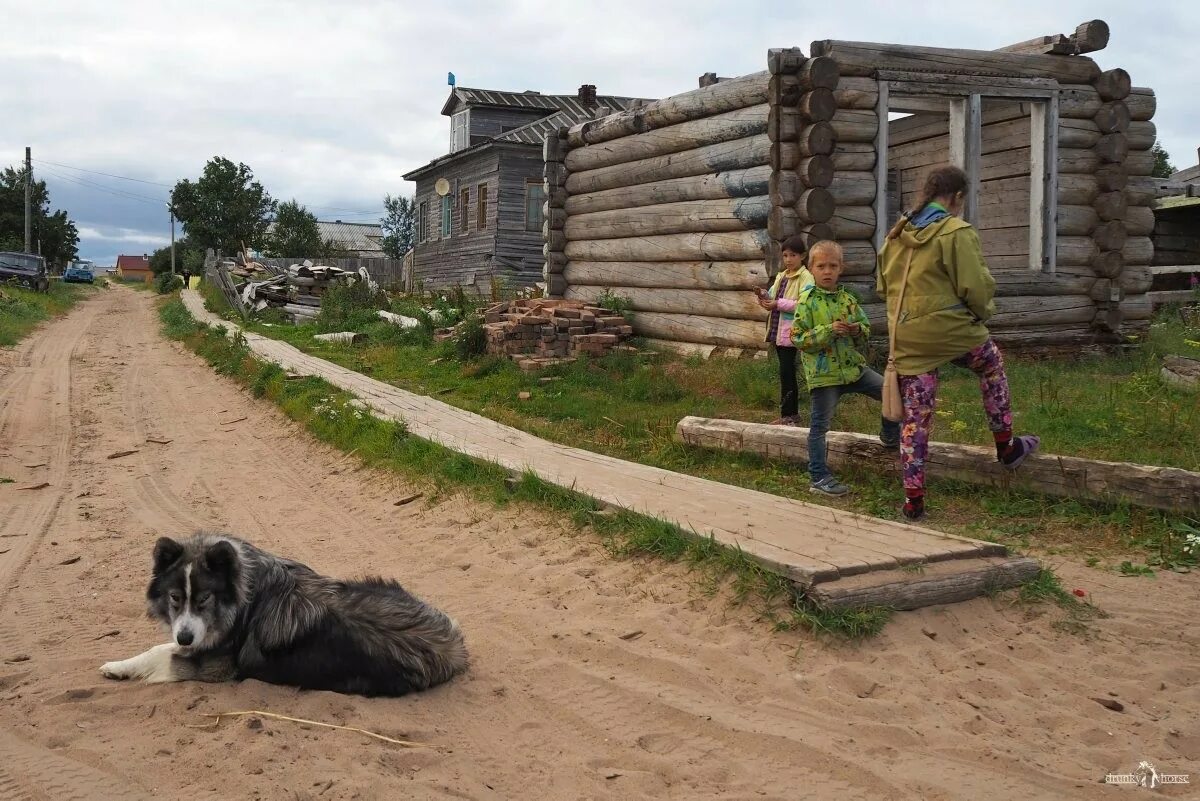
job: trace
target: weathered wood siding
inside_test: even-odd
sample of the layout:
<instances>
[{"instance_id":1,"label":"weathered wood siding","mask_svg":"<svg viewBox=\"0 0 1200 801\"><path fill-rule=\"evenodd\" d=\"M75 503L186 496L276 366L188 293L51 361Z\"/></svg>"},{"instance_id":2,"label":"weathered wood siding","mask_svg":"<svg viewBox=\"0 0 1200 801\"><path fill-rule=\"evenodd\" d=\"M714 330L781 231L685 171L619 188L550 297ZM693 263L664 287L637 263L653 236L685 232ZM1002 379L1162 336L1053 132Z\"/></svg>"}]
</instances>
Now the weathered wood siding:
<instances>
[{"instance_id":1,"label":"weathered wood siding","mask_svg":"<svg viewBox=\"0 0 1200 801\"><path fill-rule=\"evenodd\" d=\"M414 284L429 289L440 289L457 285L485 291L490 282L497 227L495 198L498 184L499 155L496 148L485 148L479 152L445 164L441 170L435 171L417 181L416 203L428 203L430 219L428 241L418 241L415 247L413 270ZM441 197L433 190L437 178L446 178L451 184L451 233L447 238L441 235ZM487 183L488 189L488 219L484 230L479 230L477 221L478 185ZM466 231L461 226L460 189L469 188L470 211Z\"/></svg>"},{"instance_id":2,"label":"weathered wood siding","mask_svg":"<svg viewBox=\"0 0 1200 801\"><path fill-rule=\"evenodd\" d=\"M495 245L496 267L495 274L511 287L528 286L542 280L543 257L542 253L543 237L540 225L536 230L527 231L525 215L525 189L527 180L534 181L540 186L542 182L543 163L541 148L531 146L523 148L507 148L501 151L498 170L498 195L496 202L498 216Z\"/></svg>"},{"instance_id":3,"label":"weathered wood siding","mask_svg":"<svg viewBox=\"0 0 1200 801\"><path fill-rule=\"evenodd\" d=\"M478 107L472 107L470 111L469 130L472 141L477 141L476 137L494 138L511 129L522 126L553 113L555 109L509 109Z\"/></svg>"}]
</instances>

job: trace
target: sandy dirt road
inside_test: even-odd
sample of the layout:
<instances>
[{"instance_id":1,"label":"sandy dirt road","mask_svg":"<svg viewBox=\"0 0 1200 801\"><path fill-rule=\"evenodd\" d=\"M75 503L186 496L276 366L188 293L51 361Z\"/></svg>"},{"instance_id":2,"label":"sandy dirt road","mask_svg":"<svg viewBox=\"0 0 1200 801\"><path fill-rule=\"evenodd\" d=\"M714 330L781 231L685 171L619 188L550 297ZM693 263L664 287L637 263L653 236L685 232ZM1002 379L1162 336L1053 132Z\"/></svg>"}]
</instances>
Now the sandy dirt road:
<instances>
[{"instance_id":1,"label":"sandy dirt road","mask_svg":"<svg viewBox=\"0 0 1200 801\"><path fill-rule=\"evenodd\" d=\"M0 486L0 799L426 799L1070 799L1114 798L1123 790L1102 785L1103 774L1149 760L1165 773L1200 773L1200 586L1195 575L1129 580L1067 563L1058 568L1066 583L1087 588L1110 614L1086 636L1059 632L1052 620L993 598L899 615L879 639L832 647L797 634L774 634L750 612L701 595L682 566L609 559L595 541L551 518L454 497L394 507L407 486L313 442L265 401L256 401L160 334L151 296L116 288L89 301L0 357L0 476L15 480ZM367 699L264 685L133 685L102 680L96 668L163 640L144 612L143 594L154 539L217 526L336 576L381 572L452 613L463 625L474 660L469 674L433 692L397 699ZM407 750L353 734L272 720L231 719L209 728L201 713L256 709L358 727L430 745ZM1119 698L1125 712L1112 712L1090 698ZM1166 797L1187 797L1191 786L1159 789Z\"/></svg>"}]
</instances>

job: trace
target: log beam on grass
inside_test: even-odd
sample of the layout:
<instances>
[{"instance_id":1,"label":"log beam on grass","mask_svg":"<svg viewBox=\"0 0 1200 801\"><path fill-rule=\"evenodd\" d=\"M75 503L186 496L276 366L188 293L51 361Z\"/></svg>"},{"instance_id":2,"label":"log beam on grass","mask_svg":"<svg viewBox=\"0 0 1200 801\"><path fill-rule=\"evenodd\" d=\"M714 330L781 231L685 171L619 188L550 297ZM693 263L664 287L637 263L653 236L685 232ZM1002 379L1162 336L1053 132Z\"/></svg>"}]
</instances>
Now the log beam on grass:
<instances>
[{"instance_id":1,"label":"log beam on grass","mask_svg":"<svg viewBox=\"0 0 1200 801\"><path fill-rule=\"evenodd\" d=\"M569 214L583 214L616 209L626 209L674 202L752 197L767 194L772 171L768 164L755 167L658 181L596 192L568 196L564 207Z\"/></svg>"},{"instance_id":2,"label":"log beam on grass","mask_svg":"<svg viewBox=\"0 0 1200 801\"><path fill-rule=\"evenodd\" d=\"M931 606L955 603L1017 587L1036 577L1043 568L1037 558L1022 556L992 556L936 561L923 565L920 571L898 569L877 571L814 583L804 591L804 596L821 609L834 610L879 607L897 610L910 610Z\"/></svg>"},{"instance_id":3,"label":"log beam on grass","mask_svg":"<svg viewBox=\"0 0 1200 801\"><path fill-rule=\"evenodd\" d=\"M1031 55L999 52L835 40L813 41L809 52L812 57L826 56L834 59L843 76L873 76L878 69L904 70L956 74L989 74L1022 77L1051 78L1067 84L1088 84L1098 78L1101 72L1095 61L1084 56L1066 58L1052 55Z\"/></svg>"},{"instance_id":4,"label":"log beam on grass","mask_svg":"<svg viewBox=\"0 0 1200 801\"><path fill-rule=\"evenodd\" d=\"M750 291L757 287L765 287L770 281L764 260L743 261L641 262L597 262L575 261L568 262L563 273L570 285L649 287L688 289L741 290Z\"/></svg>"},{"instance_id":5,"label":"log beam on grass","mask_svg":"<svg viewBox=\"0 0 1200 801\"><path fill-rule=\"evenodd\" d=\"M564 231L568 241L621 238L681 233L727 232L765 228L772 205L769 196L763 195L759 197L690 201L572 215L566 222Z\"/></svg>"},{"instance_id":6,"label":"log beam on grass","mask_svg":"<svg viewBox=\"0 0 1200 801\"><path fill-rule=\"evenodd\" d=\"M737 109L767 103L769 73L764 71L722 81L707 87L644 104L640 107L572 126L567 132L567 142L573 148L604 142L671 125L727 112Z\"/></svg>"},{"instance_id":7,"label":"log beam on grass","mask_svg":"<svg viewBox=\"0 0 1200 801\"><path fill-rule=\"evenodd\" d=\"M684 151L708 145L750 137L767 132L768 106L763 104L742 108L716 115L660 128L593 145L575 148L566 153L564 163L571 172L580 172L646 158Z\"/></svg>"},{"instance_id":8,"label":"log beam on grass","mask_svg":"<svg viewBox=\"0 0 1200 801\"><path fill-rule=\"evenodd\" d=\"M769 164L771 149L769 137L764 133L752 137L714 144L675 153L631 161L597 169L571 173L564 183L569 194L582 194L670 179L711 174L729 170L743 169Z\"/></svg>"},{"instance_id":9,"label":"log beam on grass","mask_svg":"<svg viewBox=\"0 0 1200 801\"><path fill-rule=\"evenodd\" d=\"M765 230L760 230L724 233L693 233L604 240L570 241L566 245L565 250L568 260L575 261L737 261L762 259L771 240Z\"/></svg>"},{"instance_id":10,"label":"log beam on grass","mask_svg":"<svg viewBox=\"0 0 1200 801\"><path fill-rule=\"evenodd\" d=\"M565 295L566 299L595 303L599 302L607 292L624 300L634 312L657 312L704 316L727 319L766 321L769 313L759 305L753 292L740 290L691 289L577 285L572 282Z\"/></svg>"},{"instance_id":11,"label":"log beam on grass","mask_svg":"<svg viewBox=\"0 0 1200 801\"><path fill-rule=\"evenodd\" d=\"M1172 468L1103 461L1041 453L1028 457L1016 472L1008 472L996 461L994 447L931 442L926 462L927 474L936 479L952 479L974 484L1105 503L1123 503L1176 512L1195 513L1200 510L1200 473ZM688 444L802 463L807 463L807 429L693 417L684 417L676 427L677 438ZM830 431L827 436L829 466L836 468L851 464L868 464L886 473L898 473L895 454L881 447L875 435Z\"/></svg>"}]
</instances>

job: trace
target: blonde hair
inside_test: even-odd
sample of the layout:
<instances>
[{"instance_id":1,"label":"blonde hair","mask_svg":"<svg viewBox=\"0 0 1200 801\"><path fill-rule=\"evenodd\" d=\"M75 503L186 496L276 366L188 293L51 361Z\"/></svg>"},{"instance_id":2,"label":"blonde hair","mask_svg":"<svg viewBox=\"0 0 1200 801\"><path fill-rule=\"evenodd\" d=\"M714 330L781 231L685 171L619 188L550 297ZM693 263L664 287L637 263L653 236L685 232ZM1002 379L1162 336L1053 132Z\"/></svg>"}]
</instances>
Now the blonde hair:
<instances>
[{"instance_id":1,"label":"blonde hair","mask_svg":"<svg viewBox=\"0 0 1200 801\"><path fill-rule=\"evenodd\" d=\"M842 246L837 242L830 240L821 240L810 246L808 260L810 264L814 264L818 254L826 252L835 256L841 263L844 259L844 251Z\"/></svg>"}]
</instances>

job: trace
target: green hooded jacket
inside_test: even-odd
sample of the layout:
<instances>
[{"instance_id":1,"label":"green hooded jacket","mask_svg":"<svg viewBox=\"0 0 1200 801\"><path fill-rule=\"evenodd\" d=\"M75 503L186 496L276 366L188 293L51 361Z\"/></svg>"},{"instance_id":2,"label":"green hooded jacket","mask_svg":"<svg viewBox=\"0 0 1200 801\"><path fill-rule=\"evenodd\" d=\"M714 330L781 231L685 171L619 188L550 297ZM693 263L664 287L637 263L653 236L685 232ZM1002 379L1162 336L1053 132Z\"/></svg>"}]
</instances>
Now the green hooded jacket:
<instances>
[{"instance_id":1,"label":"green hooded jacket","mask_svg":"<svg viewBox=\"0 0 1200 801\"><path fill-rule=\"evenodd\" d=\"M840 286L835 291L827 291L813 284L805 288L800 294L795 310L792 332L794 345L800 352L806 382L810 390L823 387L851 384L862 375L866 361L860 350L866 347L870 331L869 319L856 297ZM858 323L861 331L855 336L835 336L831 325L838 320L851 324Z\"/></svg>"},{"instance_id":2,"label":"green hooded jacket","mask_svg":"<svg viewBox=\"0 0 1200 801\"><path fill-rule=\"evenodd\" d=\"M934 370L984 343L990 335L985 323L995 312L995 282L985 264L977 231L968 223L956 217L945 216L920 228L908 223L897 239L887 239L878 256L877 273L877 293L886 300L889 324L896 316L907 254L911 251L913 256L895 339L895 357L898 374L917 375Z\"/></svg>"}]
</instances>

